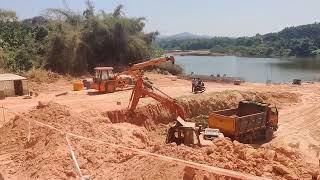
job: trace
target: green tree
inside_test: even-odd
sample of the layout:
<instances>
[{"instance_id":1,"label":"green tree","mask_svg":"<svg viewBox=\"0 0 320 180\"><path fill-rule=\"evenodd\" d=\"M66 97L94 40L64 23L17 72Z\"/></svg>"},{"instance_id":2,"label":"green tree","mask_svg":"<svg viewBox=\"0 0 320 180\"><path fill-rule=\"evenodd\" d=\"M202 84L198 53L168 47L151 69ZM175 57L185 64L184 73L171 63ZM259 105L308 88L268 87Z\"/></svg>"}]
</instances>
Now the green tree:
<instances>
[{"instance_id":1,"label":"green tree","mask_svg":"<svg viewBox=\"0 0 320 180\"><path fill-rule=\"evenodd\" d=\"M76 73L81 73L85 71L92 70L96 65L117 66L121 66L126 65L136 60L146 59L152 55L152 42L158 34L157 32L148 33L144 33L143 29L145 25L145 18L129 18L124 15L122 5L117 6L112 13L107 13L103 11L96 12L92 3L87 1L87 7L82 14L78 14L69 10L57 9L49 9L48 12L51 18L52 23L51 27L52 31L49 35L49 48L46 67L59 72Z\"/></svg>"}]
</instances>

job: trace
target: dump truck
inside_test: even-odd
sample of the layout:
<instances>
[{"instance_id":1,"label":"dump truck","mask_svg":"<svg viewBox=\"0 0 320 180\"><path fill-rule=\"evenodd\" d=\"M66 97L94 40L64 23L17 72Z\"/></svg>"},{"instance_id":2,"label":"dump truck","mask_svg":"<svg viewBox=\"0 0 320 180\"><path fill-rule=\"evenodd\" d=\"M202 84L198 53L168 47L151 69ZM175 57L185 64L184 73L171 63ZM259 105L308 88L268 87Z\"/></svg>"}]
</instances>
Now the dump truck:
<instances>
[{"instance_id":1,"label":"dump truck","mask_svg":"<svg viewBox=\"0 0 320 180\"><path fill-rule=\"evenodd\" d=\"M243 143L251 143L256 140L263 140L270 141L273 137L273 132L278 129L278 111L276 107L266 103L262 103L248 100L244 100L239 102L238 107L233 109L227 109L213 112L209 114L208 123L209 128L219 129L221 133L225 136Z\"/></svg>"}]
</instances>

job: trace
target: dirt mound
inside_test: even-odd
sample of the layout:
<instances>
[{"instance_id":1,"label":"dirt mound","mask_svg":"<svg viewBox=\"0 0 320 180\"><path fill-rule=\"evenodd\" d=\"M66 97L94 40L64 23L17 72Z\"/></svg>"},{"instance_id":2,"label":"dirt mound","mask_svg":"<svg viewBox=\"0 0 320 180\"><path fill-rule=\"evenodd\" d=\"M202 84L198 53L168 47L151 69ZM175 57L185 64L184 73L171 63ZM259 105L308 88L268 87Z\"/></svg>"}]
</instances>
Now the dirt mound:
<instances>
[{"instance_id":1,"label":"dirt mound","mask_svg":"<svg viewBox=\"0 0 320 180\"><path fill-rule=\"evenodd\" d=\"M178 146L173 144L160 146L155 146L153 152L165 155L199 163L247 173L259 176L269 177L277 179L297 179L305 178L309 179L316 178L319 174L319 167L312 167L303 162L302 158L299 153L288 147L284 147L283 145L274 145L268 144L256 149L251 146L240 143L236 141L231 141L227 138L223 138L221 139L215 139L212 146L197 148L193 148L182 145Z\"/></svg>"},{"instance_id":2,"label":"dirt mound","mask_svg":"<svg viewBox=\"0 0 320 180\"><path fill-rule=\"evenodd\" d=\"M66 83L69 82L75 78L68 75L62 75L48 70L40 69L33 69L29 71L28 71L22 75L28 78L28 82L29 90L31 90L38 93L41 92L47 92L53 89L56 89L58 84L60 84L58 82L62 83Z\"/></svg>"},{"instance_id":3,"label":"dirt mound","mask_svg":"<svg viewBox=\"0 0 320 180\"><path fill-rule=\"evenodd\" d=\"M300 102L300 95L294 93L258 92L227 91L217 92L213 93L203 96L191 96L179 98L179 103L183 106L188 118L195 117L202 115L208 115L210 112L223 109L232 108L236 107L239 101L244 100L256 100L260 102L266 102L275 105L280 108L284 106ZM125 110L104 112L103 115L108 118L114 123L127 122L132 123L138 125L142 125L149 129L154 128L154 125L161 123L168 123L174 121L176 116L170 113L168 109L160 104L154 104L141 107L139 107L134 114L130 114L129 112Z\"/></svg>"},{"instance_id":4,"label":"dirt mound","mask_svg":"<svg viewBox=\"0 0 320 180\"><path fill-rule=\"evenodd\" d=\"M0 149L0 169L4 170L8 177L14 177L20 174L33 178L62 178L75 177L75 172L73 164L68 151L64 133L60 133L54 130L36 125L33 121L38 121L52 126L65 132L77 134L91 138L102 140L117 144L117 143L124 144L129 147L141 148L145 148L150 145L154 145L146 135L147 131L142 127L135 126L127 123L112 124L103 117L101 119L97 117L93 118L84 118L80 115L70 113L69 109L65 106L54 103L42 103L38 107L28 113L17 116L0 128L0 146L4 147ZM27 141L29 125L28 121L31 122L30 130L31 130L30 142ZM88 144L92 144L92 142L85 141Z\"/></svg>"},{"instance_id":5,"label":"dirt mound","mask_svg":"<svg viewBox=\"0 0 320 180\"><path fill-rule=\"evenodd\" d=\"M193 148L184 146L166 145L157 139L165 136L164 131L156 136L153 131L147 131L142 127L126 123L119 123L111 124L109 120L93 111L77 114L73 114L67 107L54 103L40 103L38 107L28 113L16 117L0 129L1 140L0 159L0 163L0 169L5 169L5 177L14 178L19 175L32 178L73 178L77 177L67 146L64 134L31 123L31 141L27 143L28 129L28 121L39 121L59 129L92 138L136 148L141 148L156 153L187 160L234 170L261 176L266 176L276 178L309 178L318 176L317 169L307 166L302 160L299 154L290 149L279 146L267 145L258 149L225 139L215 140L214 145L207 147L197 147ZM141 156L131 152L88 141L70 137L71 142L79 163L82 173L100 179L111 177L119 179L139 179L143 178L150 179L182 179L191 176L196 179L211 178L216 176L203 171L191 169L182 165L156 160L150 157Z\"/></svg>"},{"instance_id":6,"label":"dirt mound","mask_svg":"<svg viewBox=\"0 0 320 180\"><path fill-rule=\"evenodd\" d=\"M256 100L256 101L269 103L281 108L284 106L289 105L300 102L300 95L295 93L271 92L258 92L228 91L224 91L222 92L213 93L203 96L198 96L197 98L194 96L184 97L180 99L180 101L184 107L189 117L193 117L201 115L207 115L211 112L223 109L232 108L236 107L241 100Z\"/></svg>"},{"instance_id":7,"label":"dirt mound","mask_svg":"<svg viewBox=\"0 0 320 180\"><path fill-rule=\"evenodd\" d=\"M57 81L61 78L63 78L63 76L54 72L42 69L32 69L24 74L29 80L29 81L41 84L42 83L53 83Z\"/></svg>"},{"instance_id":8,"label":"dirt mound","mask_svg":"<svg viewBox=\"0 0 320 180\"><path fill-rule=\"evenodd\" d=\"M5 177L14 178L20 175L24 177L51 179L59 179L76 178L76 172L68 151L64 133L60 133L45 127L37 126L33 121L37 121L47 124L63 131L130 147L136 148L200 163L207 164L257 175L264 175L277 178L302 177L310 177L318 173L313 169L308 170L298 154L290 150L269 145L257 150L249 146L226 140L216 140L213 146L199 148L171 145L165 145L164 140L167 128L162 124L170 121L171 114L161 105L151 105L139 108L136 118L131 118L125 114L113 114L113 118L108 112L102 113L92 110L80 113L73 113L65 106L51 102L49 103L41 103L28 113L17 116L0 128L0 147L0 171ZM88 141L70 137L71 142L83 174L90 175L94 178L101 179L108 177L119 179L182 179L191 176L198 179L217 177L201 170L191 170L182 165L156 160L150 157L141 156L131 152ZM205 98L195 100L183 98L179 101L186 109L189 117L214 110L235 106L239 100L258 97L264 100L285 103L297 101L298 97L292 99L288 96L279 94L275 96L267 93L248 93L233 91L228 91ZM31 140L27 142L29 125L28 121L31 121ZM142 125L150 127L148 132ZM138 126L130 123L140 124Z\"/></svg>"}]
</instances>

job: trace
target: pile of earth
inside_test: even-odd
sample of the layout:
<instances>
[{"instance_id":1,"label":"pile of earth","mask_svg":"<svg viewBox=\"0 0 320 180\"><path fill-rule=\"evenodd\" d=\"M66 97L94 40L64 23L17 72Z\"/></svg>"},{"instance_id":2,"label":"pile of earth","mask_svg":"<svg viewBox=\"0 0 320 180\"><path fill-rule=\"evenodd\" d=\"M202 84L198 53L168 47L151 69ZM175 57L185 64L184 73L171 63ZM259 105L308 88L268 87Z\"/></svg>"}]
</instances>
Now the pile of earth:
<instances>
[{"instance_id":1,"label":"pile of earth","mask_svg":"<svg viewBox=\"0 0 320 180\"><path fill-rule=\"evenodd\" d=\"M72 114L66 106L61 105L54 103L39 103L39 106L28 113L22 114L9 121L0 128L0 157L0 173L6 174L6 177L16 177L20 175L23 177L38 178L62 178L75 177L74 166L67 147L66 136L65 132L81 135L90 138L97 139L116 144L123 144L128 147L132 147L140 149L144 149L148 146L152 146L154 142L150 141L147 135L147 129L127 123L112 124L108 119L98 114L94 115L89 119L81 114ZM39 126L36 121L49 125L62 131L61 132L43 126ZM28 142L29 127L30 129L30 141ZM92 142L86 141L87 144L92 144ZM96 147L100 144L94 144ZM70 141L75 144L73 140Z\"/></svg>"},{"instance_id":2,"label":"pile of earth","mask_svg":"<svg viewBox=\"0 0 320 180\"><path fill-rule=\"evenodd\" d=\"M232 141L228 138L219 138L214 140L211 146L194 148L182 145L178 146L174 144L164 145L158 145L154 147L152 152L168 156L208 165L237 171L255 175L258 176L268 177L274 179L315 179L320 178L320 168L317 166L313 166L304 162L303 157L295 150L282 144L266 144L258 148L253 148L252 146L240 143L236 141ZM203 175L207 175L209 174L199 171ZM195 176L198 173L194 173Z\"/></svg>"},{"instance_id":3,"label":"pile of earth","mask_svg":"<svg viewBox=\"0 0 320 180\"><path fill-rule=\"evenodd\" d=\"M172 144L166 145L164 142L166 125L159 121L154 123L153 129L147 129L142 126L124 122L113 123L105 114L93 111L81 113L72 113L68 107L54 103L40 103L37 107L28 113L22 114L7 122L0 130L0 173L9 178L25 177L47 179L61 179L76 178L77 174L66 142L66 132L125 146L200 163L257 175L279 178L305 178L316 177L319 173L319 169L307 165L299 154L289 148L285 148L281 145L277 146L267 145L257 149L226 139L215 140L212 146L204 147L197 147L177 146ZM70 140L83 174L99 179L109 178L122 179L181 179L190 175L190 169L184 165L158 160L129 151L70 136ZM219 97L232 99L225 105L230 105L239 99L244 98L239 92L233 93ZM217 176L199 170L194 170L193 178L208 178ZM36 121L44 123L60 130L61 132L45 127L36 125ZM28 143L28 135L30 127L30 140ZM148 115L152 112L145 111ZM240 95L237 99L233 97Z\"/></svg>"}]
</instances>

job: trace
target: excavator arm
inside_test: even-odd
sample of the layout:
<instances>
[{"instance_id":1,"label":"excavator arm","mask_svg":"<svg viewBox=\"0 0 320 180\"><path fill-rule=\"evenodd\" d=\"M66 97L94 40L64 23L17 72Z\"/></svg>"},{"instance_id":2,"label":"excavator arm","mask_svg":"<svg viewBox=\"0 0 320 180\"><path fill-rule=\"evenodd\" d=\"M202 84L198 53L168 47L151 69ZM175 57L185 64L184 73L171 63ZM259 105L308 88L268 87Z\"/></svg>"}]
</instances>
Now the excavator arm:
<instances>
[{"instance_id":1,"label":"excavator arm","mask_svg":"<svg viewBox=\"0 0 320 180\"><path fill-rule=\"evenodd\" d=\"M130 71L134 71L142 69L146 67L155 65L159 64L163 62L171 61L173 65L175 61L175 60L173 56L169 56L171 57L162 57L149 60L147 60L143 62L131 65L129 68Z\"/></svg>"},{"instance_id":2,"label":"excavator arm","mask_svg":"<svg viewBox=\"0 0 320 180\"><path fill-rule=\"evenodd\" d=\"M175 62L175 60L173 56L168 57L166 56L164 57L156 58L154 59L146 60L140 63L134 64L129 65L129 66L126 71L124 71L118 74L117 76L117 80L118 82L123 84L126 85L126 82L122 81L121 82L122 78L119 76L123 74L128 74L132 76L135 80L139 79L140 76L143 76L142 72L139 70L141 70L147 67L159 64L163 62L166 62L171 61L173 65ZM141 72L136 72L139 71Z\"/></svg>"},{"instance_id":3,"label":"excavator arm","mask_svg":"<svg viewBox=\"0 0 320 180\"><path fill-rule=\"evenodd\" d=\"M179 115L182 119L186 118L185 112L182 106L178 104L176 100L172 98L157 88L152 86L152 85L145 81L140 77L136 82L136 84L132 92L129 104L129 109L132 113L136 108L138 103L141 97L146 96L148 96L158 101L159 102L169 110L172 114L176 116L176 119Z\"/></svg>"}]
</instances>

